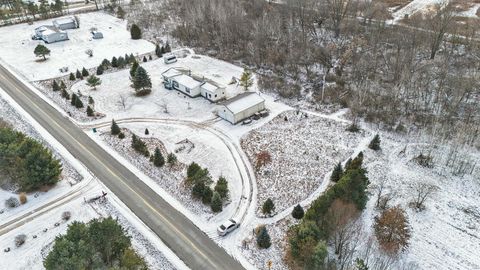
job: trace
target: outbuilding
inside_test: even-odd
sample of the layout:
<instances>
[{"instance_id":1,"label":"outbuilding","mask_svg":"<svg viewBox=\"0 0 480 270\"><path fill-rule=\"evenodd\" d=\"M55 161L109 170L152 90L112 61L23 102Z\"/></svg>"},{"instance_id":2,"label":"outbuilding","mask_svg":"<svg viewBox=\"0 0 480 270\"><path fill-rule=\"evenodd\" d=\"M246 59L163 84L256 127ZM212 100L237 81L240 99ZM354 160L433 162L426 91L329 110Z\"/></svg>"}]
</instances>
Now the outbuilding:
<instances>
[{"instance_id":1,"label":"outbuilding","mask_svg":"<svg viewBox=\"0 0 480 270\"><path fill-rule=\"evenodd\" d=\"M92 38L95 39L103 39L103 33L98 31L92 31L91 34L92 34Z\"/></svg>"},{"instance_id":2,"label":"outbuilding","mask_svg":"<svg viewBox=\"0 0 480 270\"><path fill-rule=\"evenodd\" d=\"M37 39L41 39L46 43L51 43L68 40L68 34L64 31L62 31L55 27L53 26L45 25L39 27L35 29L35 35Z\"/></svg>"},{"instance_id":3,"label":"outbuilding","mask_svg":"<svg viewBox=\"0 0 480 270\"><path fill-rule=\"evenodd\" d=\"M74 29L78 28L79 26L76 19L72 17L68 17L66 18L62 18L54 20L53 23L54 26L61 30Z\"/></svg>"},{"instance_id":4,"label":"outbuilding","mask_svg":"<svg viewBox=\"0 0 480 270\"><path fill-rule=\"evenodd\" d=\"M265 100L261 96L254 92L247 92L240 94L235 97L228 100L222 103L217 113L222 118L233 124L237 124L243 120L248 118L260 111L265 110Z\"/></svg>"},{"instance_id":5,"label":"outbuilding","mask_svg":"<svg viewBox=\"0 0 480 270\"><path fill-rule=\"evenodd\" d=\"M216 102L220 100L225 98L225 87L219 85L212 82L205 82L205 83L201 85L201 95L211 102Z\"/></svg>"}]
</instances>

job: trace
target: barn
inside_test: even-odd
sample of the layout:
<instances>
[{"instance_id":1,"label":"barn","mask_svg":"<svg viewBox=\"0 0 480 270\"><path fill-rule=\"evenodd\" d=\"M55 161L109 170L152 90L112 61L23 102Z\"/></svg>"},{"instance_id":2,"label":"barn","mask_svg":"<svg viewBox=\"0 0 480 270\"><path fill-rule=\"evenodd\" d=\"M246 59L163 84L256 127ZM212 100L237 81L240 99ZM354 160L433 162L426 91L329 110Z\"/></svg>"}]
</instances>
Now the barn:
<instances>
[{"instance_id":1,"label":"barn","mask_svg":"<svg viewBox=\"0 0 480 270\"><path fill-rule=\"evenodd\" d=\"M240 94L235 97L228 100L221 104L221 106L218 111L218 115L222 118L233 124L236 124L265 109L265 100L256 93L254 92L246 92L241 94Z\"/></svg>"},{"instance_id":2,"label":"barn","mask_svg":"<svg viewBox=\"0 0 480 270\"><path fill-rule=\"evenodd\" d=\"M74 29L78 28L79 26L75 18L71 17L66 17L68 18L62 18L54 20L53 23L54 26L61 30Z\"/></svg>"}]
</instances>

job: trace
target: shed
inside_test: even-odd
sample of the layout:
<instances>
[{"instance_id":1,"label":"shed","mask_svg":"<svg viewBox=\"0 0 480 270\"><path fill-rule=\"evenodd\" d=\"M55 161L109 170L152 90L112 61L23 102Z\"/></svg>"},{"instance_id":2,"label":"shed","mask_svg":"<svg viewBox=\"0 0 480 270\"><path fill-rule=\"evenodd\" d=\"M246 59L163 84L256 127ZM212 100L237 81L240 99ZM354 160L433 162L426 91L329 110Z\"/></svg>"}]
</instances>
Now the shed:
<instances>
[{"instance_id":1,"label":"shed","mask_svg":"<svg viewBox=\"0 0 480 270\"><path fill-rule=\"evenodd\" d=\"M95 39L103 39L103 33L98 31L92 31L91 34L92 34L92 38Z\"/></svg>"},{"instance_id":2,"label":"shed","mask_svg":"<svg viewBox=\"0 0 480 270\"><path fill-rule=\"evenodd\" d=\"M195 97L200 96L201 92L200 86L204 83L195 79L190 76L183 74L176 76L172 77L172 88L181 92L191 97Z\"/></svg>"},{"instance_id":3,"label":"shed","mask_svg":"<svg viewBox=\"0 0 480 270\"><path fill-rule=\"evenodd\" d=\"M205 82L201 87L201 95L207 99L213 102L215 102L225 98L225 87L219 85L212 82Z\"/></svg>"},{"instance_id":4,"label":"shed","mask_svg":"<svg viewBox=\"0 0 480 270\"><path fill-rule=\"evenodd\" d=\"M72 17L68 17L66 18L62 18L54 20L53 23L54 26L61 30L74 29L78 28L79 26L77 23L76 19Z\"/></svg>"},{"instance_id":5,"label":"shed","mask_svg":"<svg viewBox=\"0 0 480 270\"><path fill-rule=\"evenodd\" d=\"M237 124L243 120L248 118L256 113L265 109L265 100L256 93L254 92L246 92L241 94L240 94L235 97L228 100L223 103L218 111L218 115L222 118L233 124Z\"/></svg>"},{"instance_id":6,"label":"shed","mask_svg":"<svg viewBox=\"0 0 480 270\"><path fill-rule=\"evenodd\" d=\"M55 27L53 26L45 25L39 27L35 29L35 35L46 43L51 43L68 40L68 34L64 31L62 31Z\"/></svg>"}]
</instances>

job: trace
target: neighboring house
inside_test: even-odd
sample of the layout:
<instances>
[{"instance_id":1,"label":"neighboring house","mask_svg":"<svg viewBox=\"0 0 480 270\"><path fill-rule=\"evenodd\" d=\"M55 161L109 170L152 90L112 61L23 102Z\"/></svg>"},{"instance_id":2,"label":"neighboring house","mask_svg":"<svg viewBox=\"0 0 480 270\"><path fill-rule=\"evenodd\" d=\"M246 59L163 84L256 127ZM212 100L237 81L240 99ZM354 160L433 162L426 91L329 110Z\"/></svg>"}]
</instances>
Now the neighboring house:
<instances>
[{"instance_id":1,"label":"neighboring house","mask_svg":"<svg viewBox=\"0 0 480 270\"><path fill-rule=\"evenodd\" d=\"M103 39L103 33L98 31L92 31L91 34L92 34L92 38L95 39Z\"/></svg>"},{"instance_id":2,"label":"neighboring house","mask_svg":"<svg viewBox=\"0 0 480 270\"><path fill-rule=\"evenodd\" d=\"M51 43L68 40L68 34L64 31L62 31L55 27L53 26L45 25L39 27L35 29L35 35L36 39L40 39L44 41L46 43Z\"/></svg>"},{"instance_id":3,"label":"neighboring house","mask_svg":"<svg viewBox=\"0 0 480 270\"><path fill-rule=\"evenodd\" d=\"M215 102L225 98L225 87L212 83L208 82L205 82L201 87L201 95L207 99L213 102Z\"/></svg>"},{"instance_id":4,"label":"neighboring house","mask_svg":"<svg viewBox=\"0 0 480 270\"><path fill-rule=\"evenodd\" d=\"M235 97L228 100L221 104L221 106L218 111L218 115L222 118L233 124L236 124L248 118L258 112L265 110L265 100L256 93L254 92L246 92L241 94L240 94Z\"/></svg>"},{"instance_id":5,"label":"neighboring house","mask_svg":"<svg viewBox=\"0 0 480 270\"><path fill-rule=\"evenodd\" d=\"M79 26L76 21L75 18L71 17L66 17L68 18L62 18L54 20L53 23L54 26L61 30L74 29L78 28Z\"/></svg>"}]
</instances>

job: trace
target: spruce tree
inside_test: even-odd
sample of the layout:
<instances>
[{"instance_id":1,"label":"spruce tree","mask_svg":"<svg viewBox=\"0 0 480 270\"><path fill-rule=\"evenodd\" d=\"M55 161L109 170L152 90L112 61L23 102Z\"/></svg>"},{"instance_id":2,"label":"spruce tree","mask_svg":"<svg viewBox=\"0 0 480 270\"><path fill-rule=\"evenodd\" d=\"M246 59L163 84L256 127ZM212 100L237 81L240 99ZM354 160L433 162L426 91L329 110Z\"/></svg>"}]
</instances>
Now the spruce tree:
<instances>
[{"instance_id":1,"label":"spruce tree","mask_svg":"<svg viewBox=\"0 0 480 270\"><path fill-rule=\"evenodd\" d=\"M83 67L82 72L82 76L85 77L89 76L89 72L84 68L86 67Z\"/></svg>"},{"instance_id":2,"label":"spruce tree","mask_svg":"<svg viewBox=\"0 0 480 270\"><path fill-rule=\"evenodd\" d=\"M272 198L268 198L264 203L262 206L262 213L265 215L271 215L275 208L273 201L270 199Z\"/></svg>"},{"instance_id":3,"label":"spruce tree","mask_svg":"<svg viewBox=\"0 0 480 270\"><path fill-rule=\"evenodd\" d=\"M152 55L149 55L149 60L153 60Z\"/></svg>"},{"instance_id":4,"label":"spruce tree","mask_svg":"<svg viewBox=\"0 0 480 270\"><path fill-rule=\"evenodd\" d=\"M77 69L76 74L76 78L79 79L83 79L83 77L80 71Z\"/></svg>"},{"instance_id":5,"label":"spruce tree","mask_svg":"<svg viewBox=\"0 0 480 270\"><path fill-rule=\"evenodd\" d=\"M90 95L88 98L88 104L93 105L94 103L94 101L92 97Z\"/></svg>"},{"instance_id":6,"label":"spruce tree","mask_svg":"<svg viewBox=\"0 0 480 270\"><path fill-rule=\"evenodd\" d=\"M213 212L217 213L222 211L222 200L220 194L217 192L213 192L213 194L211 202L211 208Z\"/></svg>"},{"instance_id":7,"label":"spruce tree","mask_svg":"<svg viewBox=\"0 0 480 270\"><path fill-rule=\"evenodd\" d=\"M137 93L137 95L145 95L150 93L152 85L150 78L150 77L147 72L143 67L139 66L136 71L135 74L133 82L133 87Z\"/></svg>"},{"instance_id":8,"label":"spruce tree","mask_svg":"<svg viewBox=\"0 0 480 270\"><path fill-rule=\"evenodd\" d=\"M249 70L245 69L241 76L240 80L240 84L244 89L244 91L248 91L248 90L253 84L253 80L251 72Z\"/></svg>"},{"instance_id":9,"label":"spruce tree","mask_svg":"<svg viewBox=\"0 0 480 270\"><path fill-rule=\"evenodd\" d=\"M72 93L71 98L71 105L75 106L76 102L77 97L78 98L76 94L74 93Z\"/></svg>"},{"instance_id":10,"label":"spruce tree","mask_svg":"<svg viewBox=\"0 0 480 270\"><path fill-rule=\"evenodd\" d=\"M63 80L61 81L60 82L60 90L62 90L62 91L67 89L67 88Z\"/></svg>"},{"instance_id":11,"label":"spruce tree","mask_svg":"<svg viewBox=\"0 0 480 270\"><path fill-rule=\"evenodd\" d=\"M141 30L136 24L132 24L130 31L131 33L131 37L133 40L137 40L142 38L142 35Z\"/></svg>"},{"instance_id":12,"label":"spruce tree","mask_svg":"<svg viewBox=\"0 0 480 270\"><path fill-rule=\"evenodd\" d=\"M118 68L124 68L126 64L126 62L124 58L123 57L119 57L117 61L117 64Z\"/></svg>"},{"instance_id":13,"label":"spruce tree","mask_svg":"<svg viewBox=\"0 0 480 270\"><path fill-rule=\"evenodd\" d=\"M71 71L69 78L69 80L74 81L75 81L75 76Z\"/></svg>"},{"instance_id":14,"label":"spruce tree","mask_svg":"<svg viewBox=\"0 0 480 270\"><path fill-rule=\"evenodd\" d=\"M69 94L66 90L67 89L63 89L61 92L61 96L66 99L68 100L70 99L70 95Z\"/></svg>"},{"instance_id":15,"label":"spruce tree","mask_svg":"<svg viewBox=\"0 0 480 270\"><path fill-rule=\"evenodd\" d=\"M380 150L380 138L378 134L376 134L370 143L368 147L373 150L377 151Z\"/></svg>"},{"instance_id":16,"label":"spruce tree","mask_svg":"<svg viewBox=\"0 0 480 270\"><path fill-rule=\"evenodd\" d=\"M101 75L105 72L104 71L103 65L99 65L97 68L96 73L97 75Z\"/></svg>"},{"instance_id":17,"label":"spruce tree","mask_svg":"<svg viewBox=\"0 0 480 270\"><path fill-rule=\"evenodd\" d=\"M161 51L161 55L165 54L166 52L165 47L163 46L161 46L160 53Z\"/></svg>"},{"instance_id":18,"label":"spruce tree","mask_svg":"<svg viewBox=\"0 0 480 270\"><path fill-rule=\"evenodd\" d=\"M265 249L269 248L271 245L271 240L267 230L265 226L264 226L262 227L261 227L258 233L256 238L258 247Z\"/></svg>"},{"instance_id":19,"label":"spruce tree","mask_svg":"<svg viewBox=\"0 0 480 270\"><path fill-rule=\"evenodd\" d=\"M115 68L119 67L118 66L117 58L115 57L113 57L111 62L111 66Z\"/></svg>"},{"instance_id":20,"label":"spruce tree","mask_svg":"<svg viewBox=\"0 0 480 270\"><path fill-rule=\"evenodd\" d=\"M107 59L104 59L101 64L101 65L103 68L104 69L108 69L109 66L111 66L111 62Z\"/></svg>"},{"instance_id":21,"label":"spruce tree","mask_svg":"<svg viewBox=\"0 0 480 270\"><path fill-rule=\"evenodd\" d=\"M115 121L114 120L113 118L112 120L111 129L111 133L112 135L116 135L120 134L121 131L119 127Z\"/></svg>"},{"instance_id":22,"label":"spruce tree","mask_svg":"<svg viewBox=\"0 0 480 270\"><path fill-rule=\"evenodd\" d=\"M133 62L136 62L136 59L134 55L132 54L134 53L131 53L129 59L129 63L132 63L133 65Z\"/></svg>"},{"instance_id":23,"label":"spruce tree","mask_svg":"<svg viewBox=\"0 0 480 270\"><path fill-rule=\"evenodd\" d=\"M90 117L94 116L94 112L92 108L89 106L87 106L87 111L86 109L87 115L88 116Z\"/></svg>"},{"instance_id":24,"label":"spruce tree","mask_svg":"<svg viewBox=\"0 0 480 270\"><path fill-rule=\"evenodd\" d=\"M153 162L156 167L160 167L164 166L165 162L163 155L161 153L160 149L157 147L156 146L153 158Z\"/></svg>"},{"instance_id":25,"label":"spruce tree","mask_svg":"<svg viewBox=\"0 0 480 270\"><path fill-rule=\"evenodd\" d=\"M167 42L164 49L165 53L167 53L171 52L171 48L169 42Z\"/></svg>"},{"instance_id":26,"label":"spruce tree","mask_svg":"<svg viewBox=\"0 0 480 270\"><path fill-rule=\"evenodd\" d=\"M147 60L146 56L144 56L142 61L145 62L147 62Z\"/></svg>"},{"instance_id":27,"label":"spruce tree","mask_svg":"<svg viewBox=\"0 0 480 270\"><path fill-rule=\"evenodd\" d=\"M167 157L167 161L171 166L175 164L177 160L177 156L176 158L175 154L171 153L169 153Z\"/></svg>"},{"instance_id":28,"label":"spruce tree","mask_svg":"<svg viewBox=\"0 0 480 270\"><path fill-rule=\"evenodd\" d=\"M338 163L334 168L334 169L330 178L331 181L334 182L338 182L341 178L343 174L343 169L341 163Z\"/></svg>"},{"instance_id":29,"label":"spruce tree","mask_svg":"<svg viewBox=\"0 0 480 270\"><path fill-rule=\"evenodd\" d=\"M156 44L155 53L157 57L162 57L162 53L160 47L160 45L158 44Z\"/></svg>"},{"instance_id":30,"label":"spruce tree","mask_svg":"<svg viewBox=\"0 0 480 270\"><path fill-rule=\"evenodd\" d=\"M78 108L82 108L84 107L83 103L79 97L77 97L75 101L75 107Z\"/></svg>"},{"instance_id":31,"label":"spruce tree","mask_svg":"<svg viewBox=\"0 0 480 270\"><path fill-rule=\"evenodd\" d=\"M222 199L226 199L228 196L229 191L228 188L228 182L225 177L221 176L218 180L215 186L214 190L219 194Z\"/></svg>"},{"instance_id":32,"label":"spruce tree","mask_svg":"<svg viewBox=\"0 0 480 270\"><path fill-rule=\"evenodd\" d=\"M130 69L130 76L131 80L133 80L135 76L137 68L139 67L139 65L137 61L134 61L132 64L132 65Z\"/></svg>"},{"instance_id":33,"label":"spruce tree","mask_svg":"<svg viewBox=\"0 0 480 270\"><path fill-rule=\"evenodd\" d=\"M293 209L292 213L292 217L296 219L302 219L304 215L304 210L300 204L297 204Z\"/></svg>"},{"instance_id":34,"label":"spruce tree","mask_svg":"<svg viewBox=\"0 0 480 270\"><path fill-rule=\"evenodd\" d=\"M52 86L52 90L54 91L58 91L60 90L60 86L58 84L56 80L53 80Z\"/></svg>"}]
</instances>

